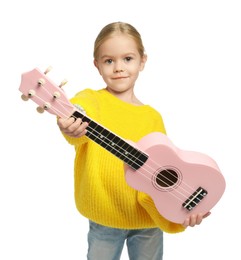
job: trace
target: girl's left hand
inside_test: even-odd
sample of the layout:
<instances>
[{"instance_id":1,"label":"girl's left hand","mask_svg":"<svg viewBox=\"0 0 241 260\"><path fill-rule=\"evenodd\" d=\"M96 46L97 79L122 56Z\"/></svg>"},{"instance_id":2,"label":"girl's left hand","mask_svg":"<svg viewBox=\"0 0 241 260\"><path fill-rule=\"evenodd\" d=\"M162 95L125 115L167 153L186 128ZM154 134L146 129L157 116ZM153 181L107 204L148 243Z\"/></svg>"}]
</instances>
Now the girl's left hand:
<instances>
[{"instance_id":1,"label":"girl's left hand","mask_svg":"<svg viewBox=\"0 0 241 260\"><path fill-rule=\"evenodd\" d=\"M189 227L187 226L194 227L196 225L197 225L201 224L202 220L207 217L212 213L210 212L209 212L205 214L194 214L190 216L186 219L182 225L185 227Z\"/></svg>"}]
</instances>

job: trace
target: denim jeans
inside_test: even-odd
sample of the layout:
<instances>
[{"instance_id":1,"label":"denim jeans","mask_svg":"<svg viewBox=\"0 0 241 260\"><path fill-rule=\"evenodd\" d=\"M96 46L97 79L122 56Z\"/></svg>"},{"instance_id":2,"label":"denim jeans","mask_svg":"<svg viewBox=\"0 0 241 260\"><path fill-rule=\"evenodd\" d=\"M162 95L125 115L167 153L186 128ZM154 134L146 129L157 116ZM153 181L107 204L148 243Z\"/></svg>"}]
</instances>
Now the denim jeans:
<instances>
[{"instance_id":1,"label":"denim jeans","mask_svg":"<svg viewBox=\"0 0 241 260\"><path fill-rule=\"evenodd\" d=\"M146 229L138 229L132 230L111 228L100 225L90 221L90 228L88 234L88 245L89 245L87 257L88 260L119 260L126 240L126 242L129 258L131 260L162 260L163 252L163 233L160 229L156 228Z\"/></svg>"}]
</instances>

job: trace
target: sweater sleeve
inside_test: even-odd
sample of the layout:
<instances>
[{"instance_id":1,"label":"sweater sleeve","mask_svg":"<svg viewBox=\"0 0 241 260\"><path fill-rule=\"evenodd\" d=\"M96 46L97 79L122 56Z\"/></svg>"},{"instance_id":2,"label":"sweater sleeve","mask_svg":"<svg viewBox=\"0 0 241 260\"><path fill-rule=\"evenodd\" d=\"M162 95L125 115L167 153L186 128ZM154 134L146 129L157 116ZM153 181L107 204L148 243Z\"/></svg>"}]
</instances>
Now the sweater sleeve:
<instances>
[{"instance_id":1,"label":"sweater sleeve","mask_svg":"<svg viewBox=\"0 0 241 260\"><path fill-rule=\"evenodd\" d=\"M63 133L62 134L69 144L76 146L82 145L83 144L88 141L88 140L87 136L83 136L78 138L74 137L71 137Z\"/></svg>"},{"instance_id":2,"label":"sweater sleeve","mask_svg":"<svg viewBox=\"0 0 241 260\"><path fill-rule=\"evenodd\" d=\"M159 228L165 232L170 233L177 233L182 232L186 229L185 228L183 225L171 222L160 215L160 214L157 210L153 201L150 196L142 192L138 192L138 201L142 207L143 207L154 222Z\"/></svg>"}]
</instances>

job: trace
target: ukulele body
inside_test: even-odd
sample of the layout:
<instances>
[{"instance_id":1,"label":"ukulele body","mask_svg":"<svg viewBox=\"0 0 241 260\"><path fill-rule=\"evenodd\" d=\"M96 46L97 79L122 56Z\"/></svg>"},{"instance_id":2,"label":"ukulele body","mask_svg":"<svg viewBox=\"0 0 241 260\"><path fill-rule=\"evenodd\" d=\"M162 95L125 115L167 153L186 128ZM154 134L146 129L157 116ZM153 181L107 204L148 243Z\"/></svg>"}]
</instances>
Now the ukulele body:
<instances>
[{"instance_id":1,"label":"ukulele body","mask_svg":"<svg viewBox=\"0 0 241 260\"><path fill-rule=\"evenodd\" d=\"M207 155L198 152L186 151L182 150L173 145L166 135L158 132L154 132L146 136L134 145L149 155L144 165L137 170L133 170L130 166L126 166L126 180L129 185L135 189L146 193L152 198L157 209L162 216L171 221L177 223L183 223L188 216L195 213L206 213L210 211L222 196L225 189L225 182L215 161Z\"/></svg>"}]
</instances>

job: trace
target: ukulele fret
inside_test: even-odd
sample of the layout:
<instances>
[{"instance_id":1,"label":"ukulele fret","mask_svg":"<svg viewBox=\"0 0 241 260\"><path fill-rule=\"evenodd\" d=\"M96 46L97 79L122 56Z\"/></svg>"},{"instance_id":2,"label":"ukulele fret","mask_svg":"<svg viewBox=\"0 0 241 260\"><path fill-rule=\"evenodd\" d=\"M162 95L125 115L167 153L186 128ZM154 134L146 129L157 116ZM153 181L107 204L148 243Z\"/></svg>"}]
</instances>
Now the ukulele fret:
<instances>
[{"instance_id":1,"label":"ukulele fret","mask_svg":"<svg viewBox=\"0 0 241 260\"><path fill-rule=\"evenodd\" d=\"M122 139L97 123L86 116L82 114L78 111L75 111L72 116L75 118L81 118L83 122L88 122L87 131L86 136L98 144L117 157L123 161L135 170L138 170L147 160L149 156L132 146Z\"/></svg>"}]
</instances>

